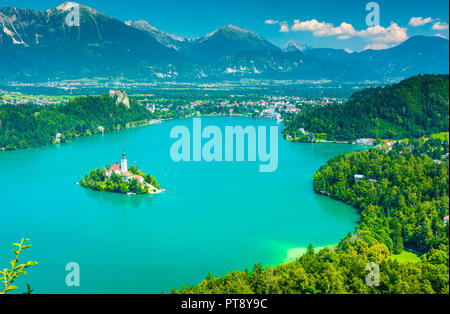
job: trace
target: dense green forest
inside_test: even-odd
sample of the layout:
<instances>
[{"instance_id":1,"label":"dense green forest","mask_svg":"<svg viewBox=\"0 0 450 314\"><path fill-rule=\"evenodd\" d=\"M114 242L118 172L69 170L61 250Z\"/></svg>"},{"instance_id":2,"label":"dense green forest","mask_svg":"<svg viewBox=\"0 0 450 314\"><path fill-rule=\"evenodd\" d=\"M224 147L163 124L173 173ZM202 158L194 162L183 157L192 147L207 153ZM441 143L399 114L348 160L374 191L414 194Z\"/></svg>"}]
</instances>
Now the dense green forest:
<instances>
[{"instance_id":1,"label":"dense green forest","mask_svg":"<svg viewBox=\"0 0 450 314\"><path fill-rule=\"evenodd\" d=\"M61 136L58 141L64 142L79 136L95 134L102 132L99 126L103 127L104 132L110 131L145 122L153 117L150 111L130 97L129 107L122 103L116 103L115 99L106 95L99 96L85 96L76 98L63 105L48 106L30 105L0 105L0 150L10 150L34 147L54 143L58 132Z\"/></svg>"},{"instance_id":2,"label":"dense green forest","mask_svg":"<svg viewBox=\"0 0 450 314\"><path fill-rule=\"evenodd\" d=\"M104 170L98 168L91 171L85 176L85 179L80 181L82 186L98 191L103 191L121 193L148 194L150 188L148 184L160 190L161 186L153 176L149 174L145 174L134 165L127 170L134 175L141 176L144 181L142 184L135 178L127 180L123 176L113 172L110 176L107 176ZM111 165L107 165L104 169L109 169Z\"/></svg>"},{"instance_id":3,"label":"dense green forest","mask_svg":"<svg viewBox=\"0 0 450 314\"><path fill-rule=\"evenodd\" d=\"M387 246L392 253L400 253L404 247L423 253L429 252L433 249L439 249L442 244L448 247L448 233L443 222L443 218L448 215L449 201L449 167L448 158L441 159L444 153L448 153L448 142L443 143L438 140L428 140L420 139L397 144L392 150L387 153L382 149L375 149L339 156L330 160L327 164L318 170L314 177L314 190L345 202L360 210L362 217L359 229L369 229L376 239ZM359 180L355 179L355 174L364 175L363 179ZM439 160L431 159L438 154Z\"/></svg>"},{"instance_id":4,"label":"dense green forest","mask_svg":"<svg viewBox=\"0 0 450 314\"><path fill-rule=\"evenodd\" d=\"M448 266L441 264L443 260L448 262L448 251L423 255L420 263L402 263L388 257L387 247L379 243L368 233L360 232L353 236L349 236L342 240L335 250L326 248L316 253L312 247L297 261L272 267L264 267L259 264L255 264L252 270L238 271L233 271L222 277L212 277L210 273L199 285L191 287L185 286L180 290L174 289L172 293L197 294L307 294L388 294L449 293L448 278ZM365 280L369 273L366 269L366 265L373 262L379 263L380 281L379 286L368 286Z\"/></svg>"},{"instance_id":5,"label":"dense green forest","mask_svg":"<svg viewBox=\"0 0 450 314\"><path fill-rule=\"evenodd\" d=\"M319 107L306 106L290 120L286 122L284 133L287 137L297 141L311 141L311 137L300 130L301 128L313 134L320 135L320 139L333 140L354 140L360 138L395 139L410 138L416 138L440 132L449 131L449 75L425 75L411 78L391 86L371 88L354 93L346 103L342 104Z\"/></svg>"},{"instance_id":6,"label":"dense green forest","mask_svg":"<svg viewBox=\"0 0 450 314\"><path fill-rule=\"evenodd\" d=\"M186 105L194 98L192 96L183 98L183 95L168 99L162 98L157 98L151 101L163 110L156 112L147 109L145 105L138 103L146 98L143 96L129 97L129 106L122 103L117 103L115 98L104 95L99 96L84 96L78 97L63 105L53 105L49 106L31 104L15 105L0 105L0 151L35 147L60 142L64 143L76 137L100 133L148 123L152 119L170 119L191 116L197 113L201 115L230 114L245 114L257 117L256 108L261 112L262 107L237 105L230 108L218 104L222 98L218 98L215 102L201 103L192 107Z\"/></svg>"},{"instance_id":7,"label":"dense green forest","mask_svg":"<svg viewBox=\"0 0 450 314\"><path fill-rule=\"evenodd\" d=\"M179 291L174 288L173 293L312 293L384 293L389 294L406 293L410 294L423 293L449 293L449 228L442 219L449 214L449 174L448 141L419 139L397 143L392 150L376 149L337 156L318 170L314 177L314 190L345 202L356 207L361 215L361 220L354 235L350 234L340 242L335 250L327 248L317 252L310 246L307 253L294 262L273 267L263 267L258 263L250 270L230 272L223 277L214 278L210 275L198 285L191 287L185 286ZM369 272L365 266L373 262L380 264L380 286L368 286L365 281ZM402 262L392 258L392 254L399 254L405 249L413 250L420 255L420 262ZM355 174L365 175L363 179L355 180ZM431 158L439 155L439 160Z\"/></svg>"}]
</instances>

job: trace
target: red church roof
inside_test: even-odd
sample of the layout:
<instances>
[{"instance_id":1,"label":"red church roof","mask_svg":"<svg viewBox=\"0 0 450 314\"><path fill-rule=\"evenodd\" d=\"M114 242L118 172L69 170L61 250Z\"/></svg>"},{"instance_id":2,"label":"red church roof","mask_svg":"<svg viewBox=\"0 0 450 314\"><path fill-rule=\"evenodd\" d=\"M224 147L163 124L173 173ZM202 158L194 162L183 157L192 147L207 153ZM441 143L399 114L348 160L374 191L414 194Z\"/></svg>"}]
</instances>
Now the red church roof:
<instances>
[{"instance_id":1,"label":"red church roof","mask_svg":"<svg viewBox=\"0 0 450 314\"><path fill-rule=\"evenodd\" d=\"M108 170L111 171L115 171L120 170L120 165L119 164L115 164Z\"/></svg>"}]
</instances>

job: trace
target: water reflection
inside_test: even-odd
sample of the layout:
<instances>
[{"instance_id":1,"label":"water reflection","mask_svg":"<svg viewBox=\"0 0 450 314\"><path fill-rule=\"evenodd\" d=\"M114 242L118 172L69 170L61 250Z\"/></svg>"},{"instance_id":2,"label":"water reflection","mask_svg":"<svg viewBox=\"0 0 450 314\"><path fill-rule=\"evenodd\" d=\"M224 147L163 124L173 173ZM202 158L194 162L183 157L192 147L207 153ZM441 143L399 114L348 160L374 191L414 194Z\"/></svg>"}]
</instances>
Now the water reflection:
<instances>
[{"instance_id":1,"label":"water reflection","mask_svg":"<svg viewBox=\"0 0 450 314\"><path fill-rule=\"evenodd\" d=\"M154 196L148 195L129 195L125 194L115 193L100 191L96 191L83 187L79 187L84 190L86 195L90 198L95 200L99 202L105 202L109 204L115 205L127 210L131 208L134 209L150 207L152 203L152 197Z\"/></svg>"},{"instance_id":2,"label":"water reflection","mask_svg":"<svg viewBox=\"0 0 450 314\"><path fill-rule=\"evenodd\" d=\"M319 193L314 193L314 198L317 202L319 206L323 209L323 211L334 216L338 220L347 221L352 220L353 224L358 224L360 220L360 217L358 213L357 209L346 205L342 202L337 200L331 199L330 197L318 194Z\"/></svg>"}]
</instances>

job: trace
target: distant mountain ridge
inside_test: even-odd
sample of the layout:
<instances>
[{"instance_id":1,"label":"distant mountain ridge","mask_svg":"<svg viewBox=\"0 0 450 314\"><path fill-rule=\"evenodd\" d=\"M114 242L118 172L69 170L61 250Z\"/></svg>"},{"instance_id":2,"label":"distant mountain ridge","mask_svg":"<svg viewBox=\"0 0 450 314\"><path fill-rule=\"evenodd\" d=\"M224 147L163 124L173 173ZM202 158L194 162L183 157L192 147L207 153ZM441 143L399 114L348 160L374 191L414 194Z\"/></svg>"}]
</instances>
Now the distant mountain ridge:
<instances>
[{"instance_id":1,"label":"distant mountain ridge","mask_svg":"<svg viewBox=\"0 0 450 314\"><path fill-rule=\"evenodd\" d=\"M419 74L429 73L438 74L445 74L449 73L449 40L438 37L414 36L399 45L389 49L381 50L366 50L360 53L354 53L350 55L360 63L368 65L372 70L390 77L410 77Z\"/></svg>"},{"instance_id":2,"label":"distant mountain ridge","mask_svg":"<svg viewBox=\"0 0 450 314\"><path fill-rule=\"evenodd\" d=\"M193 39L186 39L171 35L157 29L145 21L127 21L126 24L144 31L148 33L156 39L162 44L166 46L177 50L188 57L196 61L203 62L208 62L215 61L228 54L243 51L273 50L278 51L280 49L252 31L243 29L233 25L229 25L215 30L199 38Z\"/></svg>"},{"instance_id":3,"label":"distant mountain ridge","mask_svg":"<svg viewBox=\"0 0 450 314\"><path fill-rule=\"evenodd\" d=\"M297 42L298 41L294 40L290 39L283 47L283 50L287 52L291 52L298 51L305 52L305 51L313 49L305 44Z\"/></svg>"},{"instance_id":4,"label":"distant mountain ridge","mask_svg":"<svg viewBox=\"0 0 450 314\"><path fill-rule=\"evenodd\" d=\"M181 52L197 61L206 62L214 61L228 54L235 53L241 51L258 51L262 50L279 51L280 49L252 31L242 29L233 25L228 25L212 32L192 42L192 43L181 49Z\"/></svg>"},{"instance_id":5,"label":"distant mountain ridge","mask_svg":"<svg viewBox=\"0 0 450 314\"><path fill-rule=\"evenodd\" d=\"M448 74L449 61L448 40L436 37L415 36L394 48L383 50L368 50L358 53L349 53L344 50L324 48L312 48L291 40L282 50L252 31L229 24L197 39L185 39L161 31L144 21L122 21L106 16L92 8L80 5L80 27L66 25L65 18L77 3L67 2L55 8L43 11L0 7L0 81L35 81L90 77L125 77L133 79L156 81L167 80L199 80L210 81L237 80L245 78L265 79L300 80L322 79L351 81L399 79L425 73L438 74Z\"/></svg>"},{"instance_id":6,"label":"distant mountain ridge","mask_svg":"<svg viewBox=\"0 0 450 314\"><path fill-rule=\"evenodd\" d=\"M21 80L34 77L59 78L74 78L95 75L112 76L126 74L137 77L159 72L170 73L170 66L182 63L185 57L173 50L165 47L152 37L143 32L128 26L116 19L104 15L90 8L80 5L80 26L69 27L65 22L71 3L66 3L55 8L44 11L12 8L0 8L0 17L3 27L0 33L0 77L5 76L12 80Z\"/></svg>"},{"instance_id":7,"label":"distant mountain ridge","mask_svg":"<svg viewBox=\"0 0 450 314\"><path fill-rule=\"evenodd\" d=\"M143 31L148 33L164 46L178 50L186 45L190 40L173 35L167 33L158 29L151 25L147 21L141 20L137 21L126 21L125 24L132 27Z\"/></svg>"}]
</instances>

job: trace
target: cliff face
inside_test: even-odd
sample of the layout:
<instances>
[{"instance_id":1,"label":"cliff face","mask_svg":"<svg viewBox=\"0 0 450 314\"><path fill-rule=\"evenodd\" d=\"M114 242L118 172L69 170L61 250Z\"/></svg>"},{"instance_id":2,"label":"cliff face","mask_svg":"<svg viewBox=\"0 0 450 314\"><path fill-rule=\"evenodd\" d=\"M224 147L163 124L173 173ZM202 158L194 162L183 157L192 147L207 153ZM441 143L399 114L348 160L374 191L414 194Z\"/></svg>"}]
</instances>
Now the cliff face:
<instances>
[{"instance_id":1,"label":"cliff face","mask_svg":"<svg viewBox=\"0 0 450 314\"><path fill-rule=\"evenodd\" d=\"M123 104L128 108L130 108L130 102L129 97L126 93L125 91L110 91L110 97L115 98L116 102L116 104Z\"/></svg>"}]
</instances>

